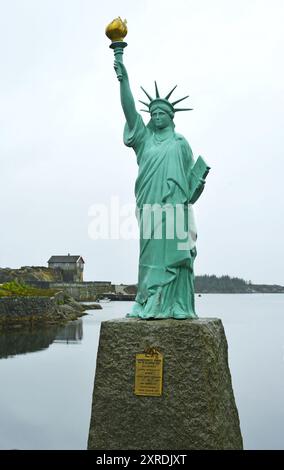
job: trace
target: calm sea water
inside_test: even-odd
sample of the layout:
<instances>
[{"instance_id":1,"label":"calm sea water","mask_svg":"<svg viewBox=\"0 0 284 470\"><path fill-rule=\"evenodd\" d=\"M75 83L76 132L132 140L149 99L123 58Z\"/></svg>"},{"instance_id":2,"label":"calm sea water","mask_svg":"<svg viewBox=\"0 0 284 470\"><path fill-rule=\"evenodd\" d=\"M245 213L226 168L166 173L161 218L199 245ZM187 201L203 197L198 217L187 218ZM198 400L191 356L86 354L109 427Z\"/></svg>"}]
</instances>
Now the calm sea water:
<instances>
[{"instance_id":1,"label":"calm sea water","mask_svg":"<svg viewBox=\"0 0 284 470\"><path fill-rule=\"evenodd\" d=\"M0 449L86 449L90 416L93 384L100 326L101 321L110 319L123 317L130 310L131 302L111 302L103 304L103 310L89 311L87 315L63 328L50 328L31 331L18 330L0 335ZM204 317L218 317L222 319L225 329L229 347L229 360L236 402L239 412L245 449L284 449L284 294L227 295L209 294L196 298L198 315Z\"/></svg>"}]
</instances>

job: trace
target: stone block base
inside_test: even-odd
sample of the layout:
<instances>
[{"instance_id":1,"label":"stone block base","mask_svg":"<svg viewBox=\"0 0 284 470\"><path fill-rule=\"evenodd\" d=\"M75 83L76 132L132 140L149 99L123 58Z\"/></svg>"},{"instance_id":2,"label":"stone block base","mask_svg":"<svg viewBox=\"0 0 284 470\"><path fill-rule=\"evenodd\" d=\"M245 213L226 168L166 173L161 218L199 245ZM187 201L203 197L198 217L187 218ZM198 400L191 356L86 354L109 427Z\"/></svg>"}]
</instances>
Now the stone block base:
<instances>
[{"instance_id":1,"label":"stone block base","mask_svg":"<svg viewBox=\"0 0 284 470\"><path fill-rule=\"evenodd\" d=\"M202 319L190 320L149 320L125 319L102 322L94 388L88 448L106 450L118 449L153 450L230 449L243 449L238 414L233 393L227 355L227 343L221 319ZM135 356L150 347L158 349L164 356L163 392L161 397L138 396L134 395L135 371Z\"/></svg>"}]
</instances>

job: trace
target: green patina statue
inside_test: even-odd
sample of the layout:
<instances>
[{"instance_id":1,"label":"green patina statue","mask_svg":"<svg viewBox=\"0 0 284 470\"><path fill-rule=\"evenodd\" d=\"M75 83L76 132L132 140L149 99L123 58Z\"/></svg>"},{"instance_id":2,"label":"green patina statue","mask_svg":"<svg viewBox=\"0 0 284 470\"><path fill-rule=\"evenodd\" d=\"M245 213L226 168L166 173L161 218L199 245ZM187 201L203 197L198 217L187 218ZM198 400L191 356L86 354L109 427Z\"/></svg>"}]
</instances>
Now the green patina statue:
<instances>
[{"instance_id":1,"label":"green patina statue","mask_svg":"<svg viewBox=\"0 0 284 470\"><path fill-rule=\"evenodd\" d=\"M193 214L192 205L202 193L209 168L201 157L194 161L190 146L183 136L175 132L174 117L176 112L189 110L189 108L176 108L175 105L187 97L171 102L169 100L176 86L162 99L155 81L155 98L153 98L142 88L150 102L141 102L147 107L146 112L150 113L150 120L146 126L141 116L137 111L130 87L127 71L123 63L123 49L127 45L123 40L127 32L126 23L117 18L106 28L106 34L112 41L110 48L114 49L115 59L114 66L120 85L121 102L126 121L124 132L124 143L135 150L139 171L135 186L135 192L137 209L136 214L138 219L140 234L140 248L138 290L132 312L127 316L145 319L159 319L172 318L177 319L196 318L194 299L194 276L193 265L196 254L195 244L197 236Z\"/></svg>"}]
</instances>

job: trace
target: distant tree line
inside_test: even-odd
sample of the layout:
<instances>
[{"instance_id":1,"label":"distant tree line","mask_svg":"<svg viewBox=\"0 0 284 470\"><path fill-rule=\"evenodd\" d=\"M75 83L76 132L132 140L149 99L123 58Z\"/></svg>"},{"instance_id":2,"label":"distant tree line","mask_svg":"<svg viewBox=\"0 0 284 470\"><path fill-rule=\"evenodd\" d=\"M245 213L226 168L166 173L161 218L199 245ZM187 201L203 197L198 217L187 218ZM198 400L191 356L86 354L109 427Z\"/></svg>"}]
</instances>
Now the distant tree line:
<instances>
[{"instance_id":1,"label":"distant tree line","mask_svg":"<svg viewBox=\"0 0 284 470\"><path fill-rule=\"evenodd\" d=\"M202 293L261 293L284 293L284 287L279 285L254 284L250 281L245 280L237 277L231 277L228 275L224 275L219 277L215 275L206 275L195 276L195 291L197 294ZM129 285L124 287L125 292L129 294L135 295L137 291L137 285Z\"/></svg>"},{"instance_id":2,"label":"distant tree line","mask_svg":"<svg viewBox=\"0 0 284 470\"><path fill-rule=\"evenodd\" d=\"M243 279L226 275L218 277L215 275L202 275L195 277L195 289L196 293L258 293L284 293L284 287L276 285L264 285L252 284L251 281L246 281Z\"/></svg>"}]
</instances>

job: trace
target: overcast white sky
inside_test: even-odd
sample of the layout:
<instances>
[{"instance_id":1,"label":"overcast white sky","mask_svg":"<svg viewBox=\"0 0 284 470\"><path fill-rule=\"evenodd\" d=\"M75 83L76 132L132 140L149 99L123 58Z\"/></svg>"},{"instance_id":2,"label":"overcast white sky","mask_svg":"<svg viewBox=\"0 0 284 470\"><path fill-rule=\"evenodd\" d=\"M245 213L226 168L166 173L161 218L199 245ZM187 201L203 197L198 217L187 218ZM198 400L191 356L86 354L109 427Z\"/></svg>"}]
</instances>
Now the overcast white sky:
<instances>
[{"instance_id":1,"label":"overcast white sky","mask_svg":"<svg viewBox=\"0 0 284 470\"><path fill-rule=\"evenodd\" d=\"M178 113L175 119L176 130L187 138L196 157L201 154L212 168L203 195L195 206L198 231L196 274L210 273L236 275L255 282L284 284L283 222L283 187L284 161L283 157L284 21L284 0L141 0L137 2L130 0L99 2L91 0L0 0L0 56L1 60L0 87L0 241L0 266L44 265L52 254L81 254L85 260L85 279L132 283L137 281L138 240L91 240L87 233L92 217L87 215L92 204L109 204L112 197L119 197L122 203L134 203L134 183L138 172L134 152L122 144L124 120L119 101L119 86L113 70L113 55L104 32L106 25L118 15L127 19L129 30L124 58L136 100L143 99L140 84L152 92L155 78L164 94L177 83L176 98L189 94L193 112Z\"/></svg>"}]
</instances>

